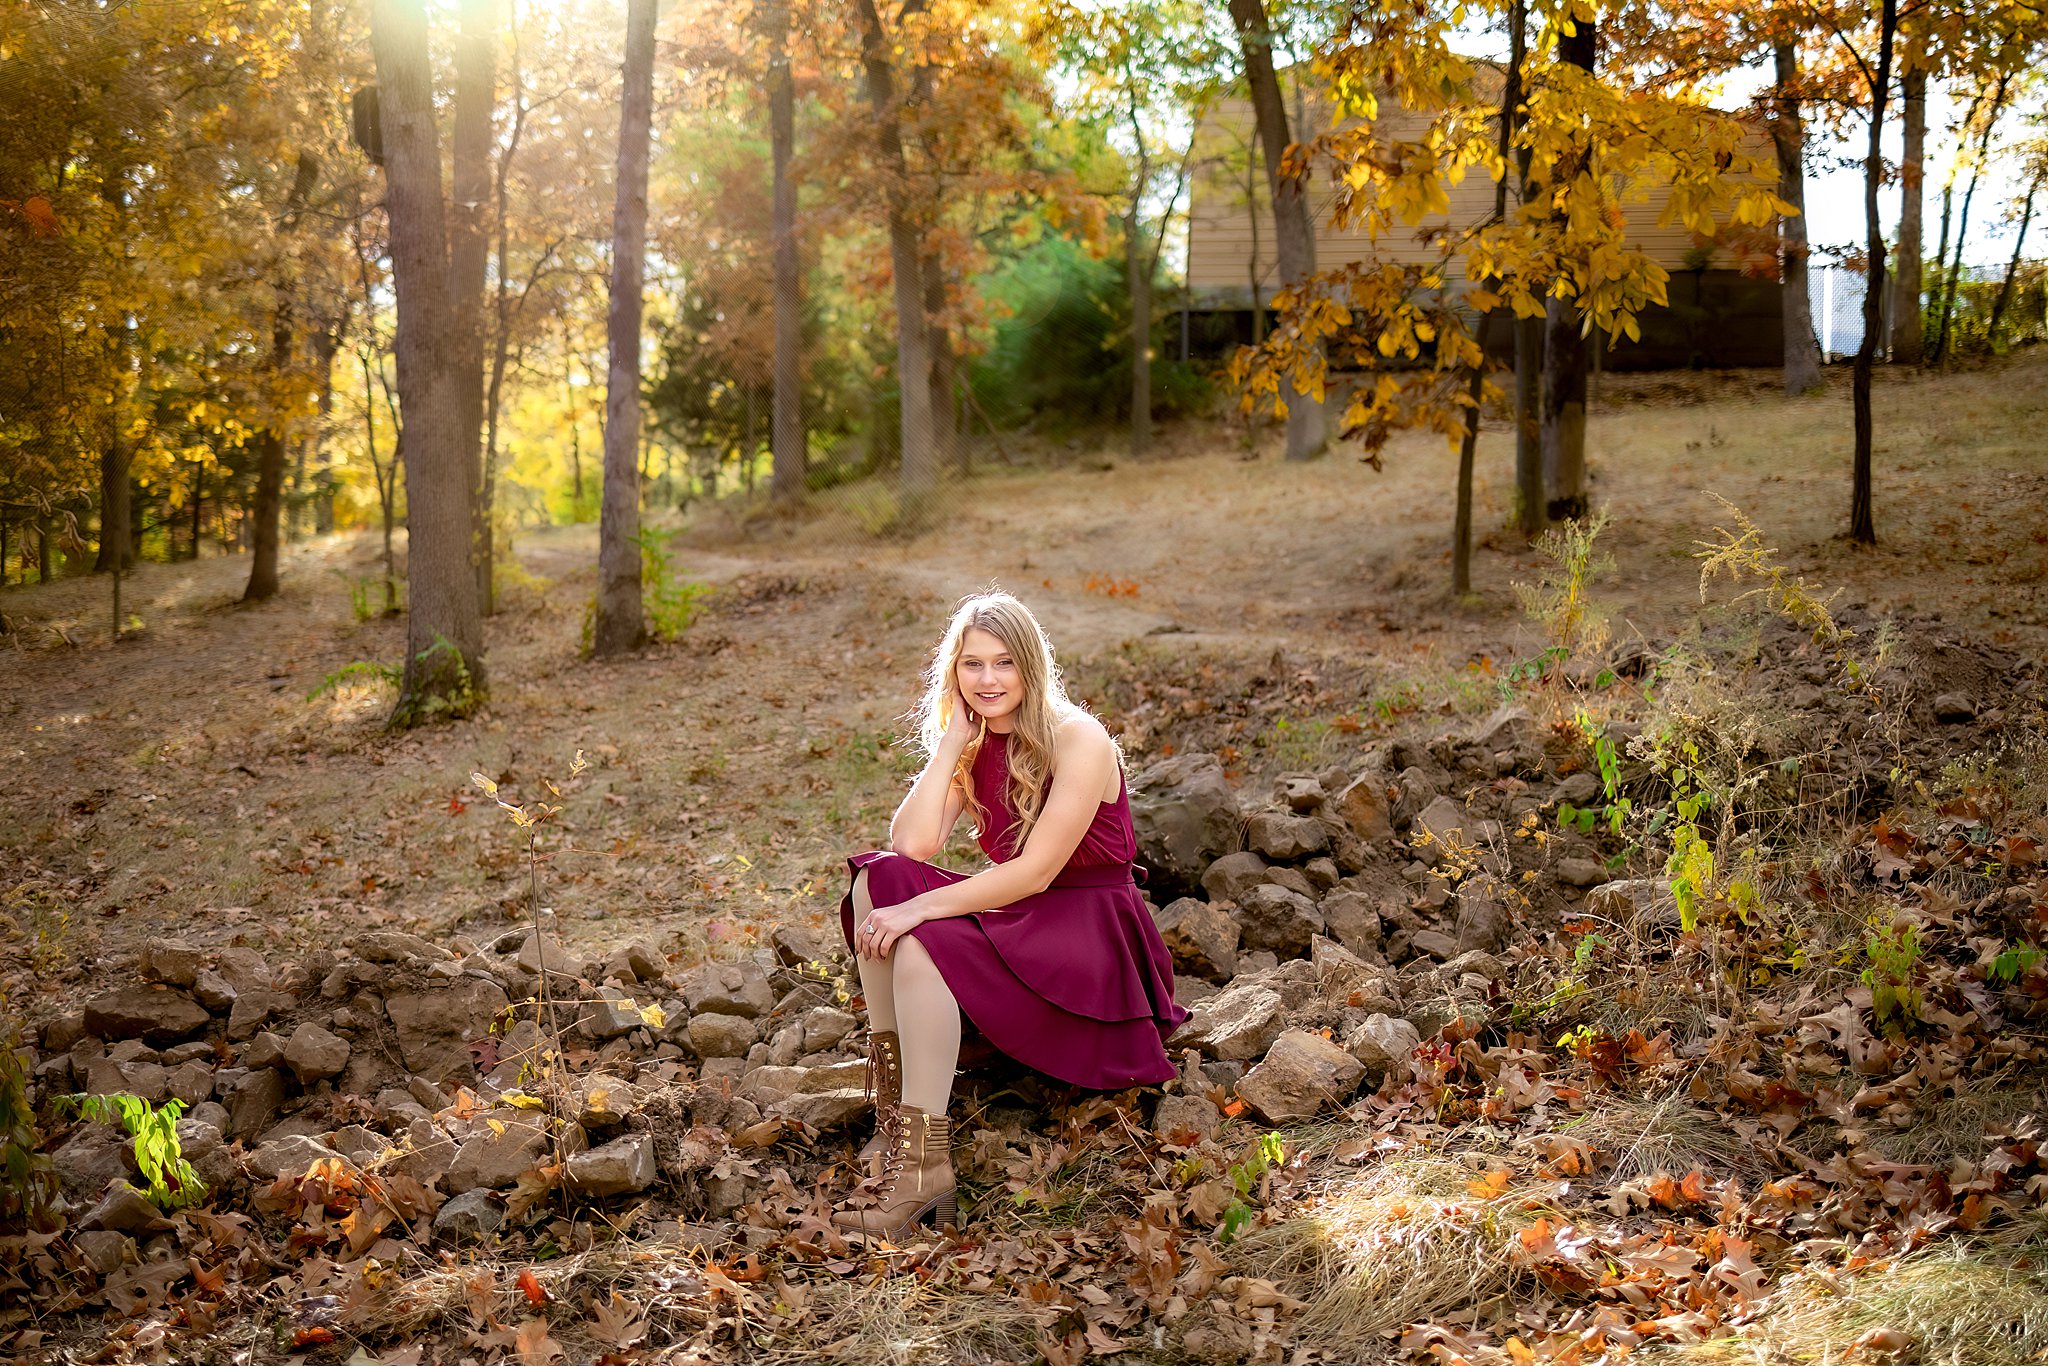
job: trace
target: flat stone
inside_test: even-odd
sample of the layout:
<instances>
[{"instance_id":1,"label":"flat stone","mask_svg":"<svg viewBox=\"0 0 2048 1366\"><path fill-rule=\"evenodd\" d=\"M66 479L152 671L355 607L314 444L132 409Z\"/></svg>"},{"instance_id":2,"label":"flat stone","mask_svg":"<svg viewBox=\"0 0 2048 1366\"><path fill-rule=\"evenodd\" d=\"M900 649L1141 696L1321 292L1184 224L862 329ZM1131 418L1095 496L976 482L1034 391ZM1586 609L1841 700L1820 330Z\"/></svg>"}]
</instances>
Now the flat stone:
<instances>
[{"instance_id":1,"label":"flat stone","mask_svg":"<svg viewBox=\"0 0 2048 1366\"><path fill-rule=\"evenodd\" d=\"M1269 866L1264 858L1255 852L1244 850L1224 855L1215 860L1201 875L1202 888L1210 901L1240 902L1244 893L1252 887L1266 883Z\"/></svg>"},{"instance_id":2,"label":"flat stone","mask_svg":"<svg viewBox=\"0 0 2048 1366\"><path fill-rule=\"evenodd\" d=\"M351 1124L335 1130L327 1145L352 1162L364 1164L374 1160L390 1146L389 1139L361 1124Z\"/></svg>"},{"instance_id":3,"label":"flat stone","mask_svg":"<svg viewBox=\"0 0 2048 1366\"><path fill-rule=\"evenodd\" d=\"M1491 952L1477 949L1461 953L1447 962L1442 970L1444 978L1454 982L1469 974L1475 974L1491 982L1504 982L1510 977L1506 965Z\"/></svg>"},{"instance_id":4,"label":"flat stone","mask_svg":"<svg viewBox=\"0 0 2048 1366\"><path fill-rule=\"evenodd\" d=\"M164 1083L166 1093L191 1107L211 1097L214 1089L213 1068L205 1062L191 1061L169 1070Z\"/></svg>"},{"instance_id":5,"label":"flat stone","mask_svg":"<svg viewBox=\"0 0 2048 1366\"><path fill-rule=\"evenodd\" d=\"M168 1231L175 1225L139 1190L124 1180L114 1184L96 1204L75 1222L73 1227L82 1231L110 1231L128 1234L154 1234Z\"/></svg>"},{"instance_id":6,"label":"flat stone","mask_svg":"<svg viewBox=\"0 0 2048 1366\"><path fill-rule=\"evenodd\" d=\"M1373 898L1360 891L1338 887L1322 898L1317 908L1324 922L1324 930L1350 951L1361 956L1377 957L1383 933L1383 926Z\"/></svg>"},{"instance_id":7,"label":"flat stone","mask_svg":"<svg viewBox=\"0 0 2048 1366\"><path fill-rule=\"evenodd\" d=\"M469 1084L477 1075L469 1042L490 1036L491 1027L508 1005L508 996L496 982L466 976L420 991L395 994L386 999L386 1011L393 1025L400 1054L408 1071L433 1081Z\"/></svg>"},{"instance_id":8,"label":"flat stone","mask_svg":"<svg viewBox=\"0 0 2048 1366\"><path fill-rule=\"evenodd\" d=\"M1528 747L1540 749L1544 738L1542 724L1530 710L1518 703L1505 703L1491 714L1477 729L1475 736L1481 746L1489 752Z\"/></svg>"},{"instance_id":9,"label":"flat stone","mask_svg":"<svg viewBox=\"0 0 2048 1366\"><path fill-rule=\"evenodd\" d=\"M1268 1123L1281 1124L1308 1120L1329 1106L1341 1105L1356 1088L1366 1069L1351 1053L1323 1036L1303 1030L1288 1030L1276 1039L1261 1062L1251 1068L1238 1084L1236 1094Z\"/></svg>"},{"instance_id":10,"label":"flat stone","mask_svg":"<svg viewBox=\"0 0 2048 1366\"><path fill-rule=\"evenodd\" d=\"M1312 813L1326 802L1327 794L1324 785L1318 778L1311 776L1295 776L1283 779L1279 787L1278 795L1291 811L1300 814Z\"/></svg>"},{"instance_id":11,"label":"flat stone","mask_svg":"<svg viewBox=\"0 0 2048 1366\"><path fill-rule=\"evenodd\" d=\"M502 1189L513 1187L521 1175L539 1164L552 1149L544 1113L507 1107L486 1112L475 1119L469 1139L461 1142L443 1178L443 1186L453 1194L481 1188Z\"/></svg>"},{"instance_id":12,"label":"flat stone","mask_svg":"<svg viewBox=\"0 0 2048 1366\"><path fill-rule=\"evenodd\" d=\"M515 960L519 968L529 975L538 976L544 968L552 976L576 976L582 966L554 936L542 936L539 931L528 931L520 943Z\"/></svg>"},{"instance_id":13,"label":"flat stone","mask_svg":"<svg viewBox=\"0 0 2048 1366\"><path fill-rule=\"evenodd\" d=\"M1358 838L1372 844L1385 843L1393 838L1392 807L1388 793L1389 783L1386 775L1376 769L1370 769L1353 780L1340 791L1334 802L1334 812Z\"/></svg>"},{"instance_id":14,"label":"flat stone","mask_svg":"<svg viewBox=\"0 0 2048 1366\"><path fill-rule=\"evenodd\" d=\"M505 1222L506 1212L503 1200L490 1191L478 1189L461 1192L445 1202L435 1216L432 1227L435 1237L452 1242L474 1242L485 1238L499 1229Z\"/></svg>"},{"instance_id":15,"label":"flat stone","mask_svg":"<svg viewBox=\"0 0 2048 1366\"><path fill-rule=\"evenodd\" d=\"M707 1060L717 1058L742 1058L758 1039L758 1031L752 1020L737 1015L717 1013L691 1015L688 1032L691 1045L700 1057Z\"/></svg>"},{"instance_id":16,"label":"flat stone","mask_svg":"<svg viewBox=\"0 0 2048 1366\"><path fill-rule=\"evenodd\" d=\"M272 973L264 957L255 950L246 947L232 946L216 952L214 970L238 994L253 991L267 991L272 989Z\"/></svg>"},{"instance_id":17,"label":"flat stone","mask_svg":"<svg viewBox=\"0 0 2048 1366\"><path fill-rule=\"evenodd\" d=\"M77 1205L97 1200L115 1180L125 1180L135 1169L132 1138L108 1124L93 1123L82 1126L51 1154L52 1165L66 1199Z\"/></svg>"},{"instance_id":18,"label":"flat stone","mask_svg":"<svg viewBox=\"0 0 2048 1366\"><path fill-rule=\"evenodd\" d=\"M642 1026L643 1022L636 1001L613 988L600 989L597 999L582 1004L578 1009L582 1012L579 1027L593 1038L607 1040L625 1035Z\"/></svg>"},{"instance_id":19,"label":"flat stone","mask_svg":"<svg viewBox=\"0 0 2048 1366\"><path fill-rule=\"evenodd\" d=\"M340 1161L342 1155L309 1135L290 1135L264 1142L245 1158L245 1165L251 1174L265 1180L274 1180L284 1177L296 1178L302 1176L316 1163L326 1160Z\"/></svg>"},{"instance_id":20,"label":"flat stone","mask_svg":"<svg viewBox=\"0 0 2048 1366\"><path fill-rule=\"evenodd\" d=\"M1936 721L1945 724L1962 724L1974 721L1978 715L1976 705L1965 693L1949 691L1937 695L1932 703Z\"/></svg>"},{"instance_id":21,"label":"flat stone","mask_svg":"<svg viewBox=\"0 0 2048 1366\"><path fill-rule=\"evenodd\" d=\"M316 1023L306 1022L299 1025L285 1044L284 1061L301 1085L338 1075L347 1064L351 1051L349 1042Z\"/></svg>"},{"instance_id":22,"label":"flat stone","mask_svg":"<svg viewBox=\"0 0 2048 1366\"><path fill-rule=\"evenodd\" d=\"M1222 1113L1212 1101L1201 1095L1165 1095L1160 1098L1152 1119L1152 1129L1168 1142L1183 1146L1193 1146L1188 1140L1203 1141L1214 1139L1222 1122Z\"/></svg>"},{"instance_id":23,"label":"flat stone","mask_svg":"<svg viewBox=\"0 0 2048 1366\"><path fill-rule=\"evenodd\" d=\"M451 950L415 934L391 930L374 930L355 936L349 945L363 962L381 964L402 964L414 960L437 961L455 957Z\"/></svg>"},{"instance_id":24,"label":"flat stone","mask_svg":"<svg viewBox=\"0 0 2048 1366\"><path fill-rule=\"evenodd\" d=\"M1346 1036L1344 1048L1363 1066L1365 1077L1376 1086L1390 1073L1405 1077L1411 1068L1414 1050L1421 1045L1421 1033L1408 1020L1383 1014L1370 1015Z\"/></svg>"},{"instance_id":25,"label":"flat stone","mask_svg":"<svg viewBox=\"0 0 2048 1366\"><path fill-rule=\"evenodd\" d=\"M1174 1048L1196 1048L1206 1056L1223 1061L1242 1061L1261 1056L1283 1028L1285 1007L1280 994L1264 986L1238 984L1194 1005L1189 1018L1170 1040Z\"/></svg>"},{"instance_id":26,"label":"flat stone","mask_svg":"<svg viewBox=\"0 0 2048 1366\"><path fill-rule=\"evenodd\" d=\"M850 1013L831 1006L820 1006L806 1013L802 1020L801 1043L803 1053L812 1053L836 1048L853 1034L859 1027L859 1021Z\"/></svg>"},{"instance_id":27,"label":"flat stone","mask_svg":"<svg viewBox=\"0 0 2048 1366\"><path fill-rule=\"evenodd\" d=\"M1552 792L1552 800L1561 805L1567 804L1577 807L1586 807L1601 796L1602 788L1597 776L1589 772L1581 771L1565 776Z\"/></svg>"},{"instance_id":28,"label":"flat stone","mask_svg":"<svg viewBox=\"0 0 2048 1366\"><path fill-rule=\"evenodd\" d=\"M181 938L154 939L144 948L139 965L144 980L182 988L192 987L206 963L199 950Z\"/></svg>"},{"instance_id":29,"label":"flat stone","mask_svg":"<svg viewBox=\"0 0 2048 1366\"><path fill-rule=\"evenodd\" d=\"M1239 848L1242 832L1238 798L1225 775L1221 761L1211 753L1178 754L1143 768L1129 782L1129 806L1138 848L1138 861L1151 869L1149 885L1162 894L1192 894L1210 864Z\"/></svg>"},{"instance_id":30,"label":"flat stone","mask_svg":"<svg viewBox=\"0 0 2048 1366\"><path fill-rule=\"evenodd\" d=\"M206 969L197 973L191 992L197 1000L212 1013L225 1013L231 1010L237 998L236 989L215 970Z\"/></svg>"},{"instance_id":31,"label":"flat stone","mask_svg":"<svg viewBox=\"0 0 2048 1366\"><path fill-rule=\"evenodd\" d=\"M1377 984L1381 976L1380 969L1347 949L1340 942L1318 934L1311 942L1310 960L1316 975L1318 993L1325 999L1341 1003L1347 1000L1353 992L1369 982Z\"/></svg>"},{"instance_id":32,"label":"flat stone","mask_svg":"<svg viewBox=\"0 0 2048 1366\"><path fill-rule=\"evenodd\" d=\"M1455 919L1455 935L1460 952L1476 949L1494 952L1507 945L1513 928L1513 922L1502 900L1500 891L1488 877L1469 880L1458 889Z\"/></svg>"},{"instance_id":33,"label":"flat stone","mask_svg":"<svg viewBox=\"0 0 2048 1366\"><path fill-rule=\"evenodd\" d=\"M754 1019L769 1013L774 1004L774 995L761 966L749 959L734 962L706 963L688 973L683 980L683 991L693 1017L704 1013L719 1014Z\"/></svg>"},{"instance_id":34,"label":"flat stone","mask_svg":"<svg viewBox=\"0 0 2048 1366\"><path fill-rule=\"evenodd\" d=\"M282 1074L274 1068L252 1069L233 1084L223 1099L229 1116L228 1135L243 1138L263 1131L272 1123L284 1101L286 1086Z\"/></svg>"},{"instance_id":35,"label":"flat stone","mask_svg":"<svg viewBox=\"0 0 2048 1366\"><path fill-rule=\"evenodd\" d=\"M1247 844L1250 849L1274 860L1293 861L1322 852L1329 843L1322 825L1312 817L1283 813L1268 813L1253 815L1247 823Z\"/></svg>"},{"instance_id":36,"label":"flat stone","mask_svg":"<svg viewBox=\"0 0 2048 1366\"><path fill-rule=\"evenodd\" d=\"M1178 971L1221 983L1235 974L1240 933L1238 922L1222 909L1191 897L1182 897L1153 913L1153 919Z\"/></svg>"},{"instance_id":37,"label":"flat stone","mask_svg":"<svg viewBox=\"0 0 2048 1366\"><path fill-rule=\"evenodd\" d=\"M1567 886L1582 888L1595 887L1607 881L1609 876L1601 862L1588 858L1567 857L1558 860L1553 870L1559 882Z\"/></svg>"},{"instance_id":38,"label":"flat stone","mask_svg":"<svg viewBox=\"0 0 2048 1366\"><path fill-rule=\"evenodd\" d=\"M273 1018L289 1012L296 1004L295 998L288 993L261 988L237 989L237 996L230 1009L226 1033L230 1041L242 1041L252 1037Z\"/></svg>"},{"instance_id":39,"label":"flat stone","mask_svg":"<svg viewBox=\"0 0 2048 1366\"><path fill-rule=\"evenodd\" d=\"M821 1133L843 1128L872 1113L873 1099L862 1085L818 1091L806 1091L792 1094L768 1109L770 1113L781 1118L800 1122L810 1129Z\"/></svg>"},{"instance_id":40,"label":"flat stone","mask_svg":"<svg viewBox=\"0 0 2048 1366\"><path fill-rule=\"evenodd\" d=\"M1308 897L1268 882L1251 888L1240 901L1236 916L1242 945L1245 949L1270 951L1282 958L1299 956L1307 951L1312 937L1324 928L1322 917Z\"/></svg>"},{"instance_id":41,"label":"flat stone","mask_svg":"<svg viewBox=\"0 0 2048 1366\"><path fill-rule=\"evenodd\" d=\"M1460 941L1453 936L1436 930L1418 930L1410 936L1411 948L1418 954L1425 954L1439 960L1448 960L1460 953Z\"/></svg>"},{"instance_id":42,"label":"flat stone","mask_svg":"<svg viewBox=\"0 0 2048 1366\"><path fill-rule=\"evenodd\" d=\"M1497 822L1472 815L1449 797L1437 797L1416 817L1410 842L1417 845L1420 856L1432 864L1441 863L1448 847L1454 845L1483 852L1499 842L1502 830ZM1420 832L1427 832L1429 839L1425 847L1418 839Z\"/></svg>"},{"instance_id":43,"label":"flat stone","mask_svg":"<svg viewBox=\"0 0 2048 1366\"><path fill-rule=\"evenodd\" d=\"M88 1001L83 1012L86 1032L104 1039L141 1039L154 1043L168 1043L187 1037L205 1027L210 1017L206 1009L187 993L159 986L137 985L103 993Z\"/></svg>"},{"instance_id":44,"label":"flat stone","mask_svg":"<svg viewBox=\"0 0 2048 1366\"><path fill-rule=\"evenodd\" d=\"M598 1147L576 1154L568 1159L565 1173L568 1185L579 1193L600 1197L609 1197L639 1192L654 1184L657 1174L654 1135L642 1133L624 1136Z\"/></svg>"},{"instance_id":45,"label":"flat stone","mask_svg":"<svg viewBox=\"0 0 2048 1366\"><path fill-rule=\"evenodd\" d=\"M260 1031L243 1046L238 1061L241 1066L252 1069L284 1066L286 1039L270 1031Z\"/></svg>"},{"instance_id":46,"label":"flat stone","mask_svg":"<svg viewBox=\"0 0 2048 1366\"><path fill-rule=\"evenodd\" d=\"M1214 997L1221 989L1218 985L1203 979L1185 975L1176 975L1173 992L1174 1000L1183 1007L1192 1007L1193 1003Z\"/></svg>"}]
</instances>

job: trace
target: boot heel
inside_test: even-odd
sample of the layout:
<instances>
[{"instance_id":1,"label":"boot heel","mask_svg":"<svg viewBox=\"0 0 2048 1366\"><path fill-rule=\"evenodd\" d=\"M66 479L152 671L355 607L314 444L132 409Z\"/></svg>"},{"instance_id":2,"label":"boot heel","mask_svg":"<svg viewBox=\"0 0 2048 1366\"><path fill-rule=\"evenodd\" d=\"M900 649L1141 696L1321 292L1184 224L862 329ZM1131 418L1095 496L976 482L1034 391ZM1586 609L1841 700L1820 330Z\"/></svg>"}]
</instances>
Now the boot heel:
<instances>
[{"instance_id":1,"label":"boot heel","mask_svg":"<svg viewBox=\"0 0 2048 1366\"><path fill-rule=\"evenodd\" d=\"M935 1225L942 1229L948 1226L959 1228L957 1201L955 1196L949 1194L940 1198L935 1206L934 1217Z\"/></svg>"}]
</instances>

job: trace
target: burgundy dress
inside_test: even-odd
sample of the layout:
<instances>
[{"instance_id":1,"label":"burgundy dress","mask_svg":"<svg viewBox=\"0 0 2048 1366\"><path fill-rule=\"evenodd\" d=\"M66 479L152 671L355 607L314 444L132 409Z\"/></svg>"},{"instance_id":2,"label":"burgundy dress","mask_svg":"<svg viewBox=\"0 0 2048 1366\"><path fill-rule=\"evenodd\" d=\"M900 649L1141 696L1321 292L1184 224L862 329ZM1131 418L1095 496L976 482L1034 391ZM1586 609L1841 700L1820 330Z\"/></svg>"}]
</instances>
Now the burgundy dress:
<instances>
[{"instance_id":1,"label":"burgundy dress","mask_svg":"<svg viewBox=\"0 0 2048 1366\"><path fill-rule=\"evenodd\" d=\"M1188 1016L1174 1001L1171 959L1137 889L1132 860L1136 846L1126 787L1121 783L1116 800L1101 803L1078 847L1048 888L997 910L929 920L910 931L930 955L968 1020L998 1049L1035 1070L1082 1087L1104 1090L1164 1082L1178 1075L1162 1044ZM1006 861L1017 817L1008 797L1007 734L988 731L971 769L977 800L989 815L978 841L992 861ZM868 851L850 856L849 870L866 869L873 905L887 907L966 876L888 851ZM849 891L840 904L842 929L851 948L855 916Z\"/></svg>"}]
</instances>

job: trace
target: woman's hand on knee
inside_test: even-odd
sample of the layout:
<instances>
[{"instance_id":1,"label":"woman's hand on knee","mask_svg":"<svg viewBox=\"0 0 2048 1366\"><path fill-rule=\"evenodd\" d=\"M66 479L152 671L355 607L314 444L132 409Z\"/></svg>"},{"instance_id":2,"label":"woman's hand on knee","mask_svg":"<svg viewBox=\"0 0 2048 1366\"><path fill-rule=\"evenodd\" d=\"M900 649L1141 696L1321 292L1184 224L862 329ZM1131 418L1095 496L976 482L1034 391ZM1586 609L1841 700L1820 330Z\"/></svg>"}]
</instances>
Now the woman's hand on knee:
<instances>
[{"instance_id":1,"label":"woman's hand on knee","mask_svg":"<svg viewBox=\"0 0 2048 1366\"><path fill-rule=\"evenodd\" d=\"M887 959L899 939L930 918L921 903L921 898L913 898L898 904L874 909L857 932L856 948L862 958Z\"/></svg>"}]
</instances>

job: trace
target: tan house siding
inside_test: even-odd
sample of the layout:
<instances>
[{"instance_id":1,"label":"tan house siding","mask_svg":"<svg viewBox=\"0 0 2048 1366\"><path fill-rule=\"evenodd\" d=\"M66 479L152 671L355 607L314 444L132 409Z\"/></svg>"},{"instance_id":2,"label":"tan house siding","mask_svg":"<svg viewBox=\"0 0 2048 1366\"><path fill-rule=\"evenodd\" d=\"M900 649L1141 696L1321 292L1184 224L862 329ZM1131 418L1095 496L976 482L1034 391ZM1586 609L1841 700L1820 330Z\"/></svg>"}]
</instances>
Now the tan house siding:
<instances>
[{"instance_id":1,"label":"tan house siding","mask_svg":"<svg viewBox=\"0 0 2048 1366\"><path fill-rule=\"evenodd\" d=\"M1257 189L1257 226L1246 200L1246 148L1253 134L1253 118L1248 100L1226 97L1211 106L1196 129L1198 166L1190 188L1187 281L1194 299L1211 307L1249 307L1252 254L1256 237L1261 298L1267 300L1278 286L1270 205L1262 171ZM1496 183L1476 169L1449 190L1450 214L1415 227L1401 225L1377 241L1359 231L1340 231L1331 226L1330 207L1336 197L1325 164L1312 179L1311 199L1316 215L1318 267L1325 269L1370 258L1419 265L1435 261L1439 254L1426 244L1429 237L1455 224L1476 225L1492 213ZM1660 225L1658 220L1669 199L1668 186L1652 186L1646 195L1624 194L1621 202L1631 240L1672 273L1693 268L1694 235L1681 224ZM1411 136L1423 126L1421 117L1382 105L1382 123L1391 137ZM1329 104L1307 101L1308 122L1314 131L1329 127ZM1705 265L1725 269L1739 264L1728 251L1716 248ZM1757 151L1769 153L1768 134L1759 128L1752 135Z\"/></svg>"}]
</instances>

